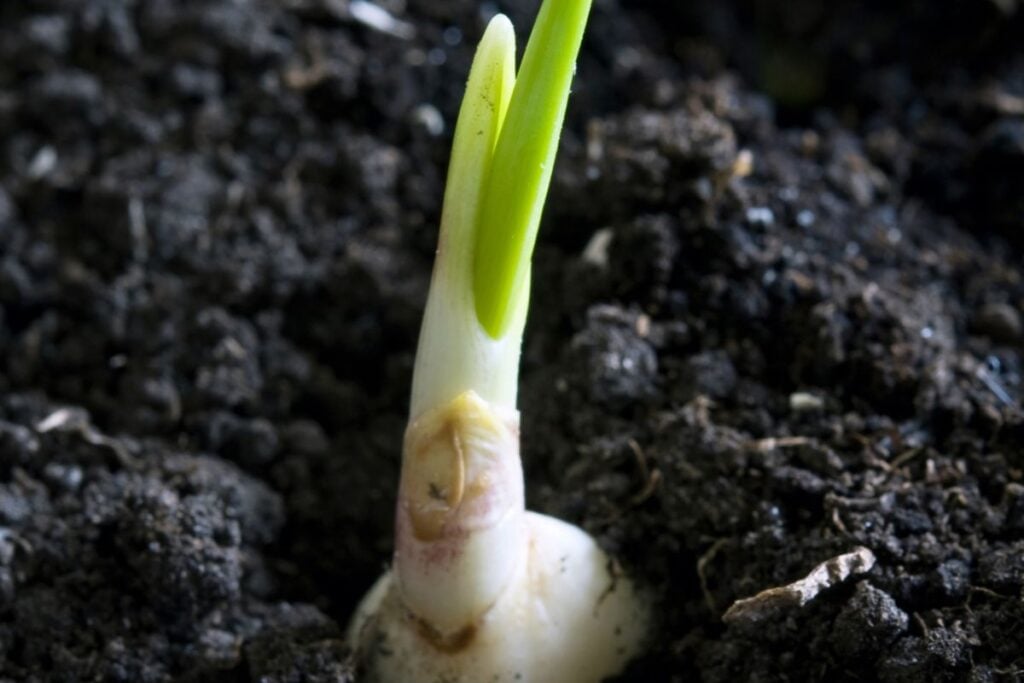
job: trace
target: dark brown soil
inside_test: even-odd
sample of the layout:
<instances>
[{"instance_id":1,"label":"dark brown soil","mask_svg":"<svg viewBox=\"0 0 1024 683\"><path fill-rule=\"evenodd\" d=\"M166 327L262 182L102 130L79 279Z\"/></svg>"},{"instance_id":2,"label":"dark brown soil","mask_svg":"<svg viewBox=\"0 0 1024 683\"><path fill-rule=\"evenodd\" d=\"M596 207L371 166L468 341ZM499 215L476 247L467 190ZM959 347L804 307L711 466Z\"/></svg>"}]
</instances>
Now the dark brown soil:
<instances>
[{"instance_id":1,"label":"dark brown soil","mask_svg":"<svg viewBox=\"0 0 1024 683\"><path fill-rule=\"evenodd\" d=\"M537 255L535 297L525 350L521 403L530 506L584 525L656 592L659 622L650 652L621 681L1009 681L1024 678L1024 414L1021 410L1024 294L1024 7L1016 0L699 2L597 0ZM452 124L475 42L490 12L507 11L525 38L537 1L377 0L396 19L386 32L363 23L350 0L37 0L0 3L0 681L210 681L278 683L358 681L340 634L356 602L390 557L391 516L412 359L432 256ZM872 550L877 564L798 605L781 605L726 624L721 616L734 601L801 578L820 563L861 547Z\"/></svg>"}]
</instances>

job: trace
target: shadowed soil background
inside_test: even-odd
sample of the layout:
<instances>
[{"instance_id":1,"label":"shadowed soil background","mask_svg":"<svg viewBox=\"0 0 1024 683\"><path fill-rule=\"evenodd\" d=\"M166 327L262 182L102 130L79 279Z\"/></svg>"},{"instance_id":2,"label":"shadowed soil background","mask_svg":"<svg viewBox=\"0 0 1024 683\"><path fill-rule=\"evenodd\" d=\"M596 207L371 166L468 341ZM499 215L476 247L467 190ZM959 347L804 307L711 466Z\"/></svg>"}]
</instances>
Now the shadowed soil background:
<instances>
[{"instance_id":1,"label":"shadowed soil background","mask_svg":"<svg viewBox=\"0 0 1024 683\"><path fill-rule=\"evenodd\" d=\"M538 249L521 399L530 506L583 525L654 591L659 610L652 648L620 681L1013 681L1024 676L1024 424L1021 409L1024 288L1024 8L1015 0L912 2L596 1ZM524 41L537 1L379 0L384 16L348 0L21 0L0 3L0 681L195 681L285 683L359 681L340 635L353 607L390 557L393 502L414 348L433 255L451 132L476 39L491 12L509 12ZM838 581L805 605L777 602L723 623L732 602L802 578L820 563L862 547L875 554L874 568Z\"/></svg>"}]
</instances>

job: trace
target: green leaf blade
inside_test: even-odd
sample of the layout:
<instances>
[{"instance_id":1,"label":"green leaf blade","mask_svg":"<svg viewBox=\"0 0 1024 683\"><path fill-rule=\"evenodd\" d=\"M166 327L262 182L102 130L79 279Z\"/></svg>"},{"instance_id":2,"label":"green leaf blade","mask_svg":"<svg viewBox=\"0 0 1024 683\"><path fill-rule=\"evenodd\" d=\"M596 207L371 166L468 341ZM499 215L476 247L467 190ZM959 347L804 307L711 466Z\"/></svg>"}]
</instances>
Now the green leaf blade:
<instances>
[{"instance_id":1,"label":"green leaf blade","mask_svg":"<svg viewBox=\"0 0 1024 683\"><path fill-rule=\"evenodd\" d=\"M544 0L528 44L485 182L477 218L472 284L477 319L492 338L499 339L506 333L512 322L525 313L529 292L530 261L552 172L576 62L592 0Z\"/></svg>"},{"instance_id":2,"label":"green leaf blade","mask_svg":"<svg viewBox=\"0 0 1024 683\"><path fill-rule=\"evenodd\" d=\"M477 48L456 125L444 198L438 260L439 267L447 269L463 266L471 261L479 210L495 147L514 88L515 78L515 34L511 23L506 16L498 14L491 20Z\"/></svg>"}]
</instances>

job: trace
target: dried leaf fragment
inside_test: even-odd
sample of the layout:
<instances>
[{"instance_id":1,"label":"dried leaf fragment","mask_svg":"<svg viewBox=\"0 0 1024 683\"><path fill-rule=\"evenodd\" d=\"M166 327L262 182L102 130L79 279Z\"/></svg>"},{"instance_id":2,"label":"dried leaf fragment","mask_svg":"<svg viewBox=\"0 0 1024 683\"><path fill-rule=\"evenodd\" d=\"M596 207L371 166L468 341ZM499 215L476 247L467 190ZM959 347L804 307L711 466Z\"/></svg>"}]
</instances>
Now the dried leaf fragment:
<instances>
[{"instance_id":1,"label":"dried leaf fragment","mask_svg":"<svg viewBox=\"0 0 1024 683\"><path fill-rule=\"evenodd\" d=\"M722 617L723 621L727 623L757 622L783 609L794 607L802 607L814 599L823 591L839 584L851 577L869 572L875 566L876 558L872 551L865 547L859 547L852 551L830 559L818 565L806 577L785 586L769 588L752 597L738 600L732 604Z\"/></svg>"}]
</instances>

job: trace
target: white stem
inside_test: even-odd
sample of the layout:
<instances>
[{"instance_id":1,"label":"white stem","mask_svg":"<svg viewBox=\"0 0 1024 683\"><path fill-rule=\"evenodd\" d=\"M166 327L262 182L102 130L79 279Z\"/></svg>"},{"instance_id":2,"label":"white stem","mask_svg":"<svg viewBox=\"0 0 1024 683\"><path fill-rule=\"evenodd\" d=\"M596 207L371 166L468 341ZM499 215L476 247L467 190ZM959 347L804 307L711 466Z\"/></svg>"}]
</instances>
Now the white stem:
<instances>
[{"instance_id":1,"label":"white stem","mask_svg":"<svg viewBox=\"0 0 1024 683\"><path fill-rule=\"evenodd\" d=\"M528 297L523 297L524 305L518 310L507 334L499 339L492 339L481 326L476 316L469 283L471 259L453 254L454 250L442 242L439 252L418 345L413 379L410 419L416 419L428 409L446 404L462 393L471 390L493 405L515 410L517 397L519 361Z\"/></svg>"}]
</instances>

